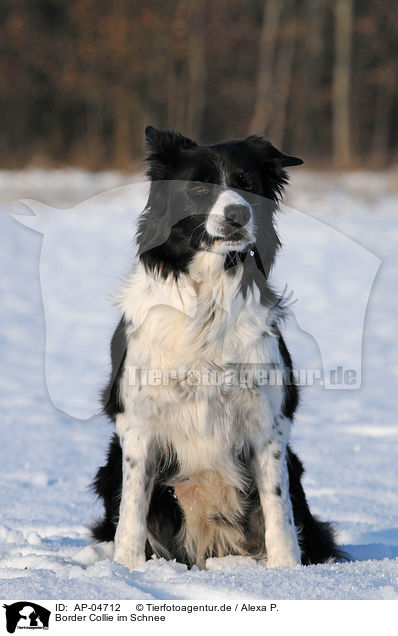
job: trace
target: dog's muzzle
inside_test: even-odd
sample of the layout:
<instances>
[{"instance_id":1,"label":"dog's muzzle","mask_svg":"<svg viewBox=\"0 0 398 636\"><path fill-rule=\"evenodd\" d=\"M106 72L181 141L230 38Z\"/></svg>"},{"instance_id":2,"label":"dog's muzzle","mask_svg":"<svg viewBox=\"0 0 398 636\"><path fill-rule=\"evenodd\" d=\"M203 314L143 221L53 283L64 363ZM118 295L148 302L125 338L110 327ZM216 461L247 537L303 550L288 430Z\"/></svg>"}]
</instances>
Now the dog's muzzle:
<instances>
[{"instance_id":1,"label":"dog's muzzle","mask_svg":"<svg viewBox=\"0 0 398 636\"><path fill-rule=\"evenodd\" d=\"M252 209L249 203L237 192L231 189L226 189L219 195L210 212L207 220L206 227L208 233L214 240L240 244L240 248L246 244L253 242L254 236Z\"/></svg>"}]
</instances>

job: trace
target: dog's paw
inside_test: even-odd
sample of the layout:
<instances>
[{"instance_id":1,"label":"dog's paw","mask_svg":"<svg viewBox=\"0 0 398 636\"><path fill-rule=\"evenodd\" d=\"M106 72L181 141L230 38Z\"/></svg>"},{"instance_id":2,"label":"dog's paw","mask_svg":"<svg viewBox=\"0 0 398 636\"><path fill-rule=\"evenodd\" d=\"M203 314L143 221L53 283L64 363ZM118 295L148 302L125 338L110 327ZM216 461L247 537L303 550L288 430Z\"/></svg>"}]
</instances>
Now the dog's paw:
<instances>
[{"instance_id":1,"label":"dog's paw","mask_svg":"<svg viewBox=\"0 0 398 636\"><path fill-rule=\"evenodd\" d=\"M113 558L113 560L119 563L129 569L129 571L133 571L138 566L146 562L145 555L137 555L129 553L119 551L115 551Z\"/></svg>"},{"instance_id":2,"label":"dog's paw","mask_svg":"<svg viewBox=\"0 0 398 636\"><path fill-rule=\"evenodd\" d=\"M281 554L277 554L273 556L272 555L268 557L266 564L268 568L283 567L294 567L301 564L301 559L294 554L287 554L283 555Z\"/></svg>"}]
</instances>

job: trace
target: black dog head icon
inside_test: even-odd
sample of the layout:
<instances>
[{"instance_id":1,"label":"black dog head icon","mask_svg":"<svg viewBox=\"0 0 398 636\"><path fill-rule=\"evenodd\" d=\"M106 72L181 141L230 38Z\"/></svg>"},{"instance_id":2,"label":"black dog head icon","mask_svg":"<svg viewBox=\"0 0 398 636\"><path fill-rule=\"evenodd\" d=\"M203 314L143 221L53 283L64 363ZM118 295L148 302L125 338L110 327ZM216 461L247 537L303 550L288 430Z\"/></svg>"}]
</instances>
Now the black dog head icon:
<instances>
[{"instance_id":1,"label":"black dog head icon","mask_svg":"<svg viewBox=\"0 0 398 636\"><path fill-rule=\"evenodd\" d=\"M7 631L10 633L14 633L19 622L29 620L29 627L48 628L49 619L51 612L47 609L37 604L27 601L21 601L8 605L4 604L3 606L6 610L6 615ZM38 621L40 621L40 626Z\"/></svg>"}]
</instances>

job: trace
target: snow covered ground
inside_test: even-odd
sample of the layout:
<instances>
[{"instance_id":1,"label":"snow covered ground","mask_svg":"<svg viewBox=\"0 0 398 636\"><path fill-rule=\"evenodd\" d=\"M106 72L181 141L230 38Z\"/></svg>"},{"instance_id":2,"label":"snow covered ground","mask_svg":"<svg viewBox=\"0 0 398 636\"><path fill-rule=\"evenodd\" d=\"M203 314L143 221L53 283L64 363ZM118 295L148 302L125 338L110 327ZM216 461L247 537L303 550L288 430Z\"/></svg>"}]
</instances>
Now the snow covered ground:
<instances>
[{"instance_id":1,"label":"snow covered ground","mask_svg":"<svg viewBox=\"0 0 398 636\"><path fill-rule=\"evenodd\" d=\"M98 413L92 389L102 382L107 363L106 345L117 317L108 305L108 296L127 266L131 236L124 219L133 218L145 199L145 186L122 187L102 199L92 199L82 210L88 213L98 210L98 223L89 243L84 235L79 238L85 249L83 266L81 250L69 250L68 235L58 232L58 239L65 237L52 281L46 280L47 298L42 299L39 271L42 235L25 228L9 215L19 210L12 202L20 198L32 198L65 209L98 192L140 179L110 173L93 175L78 171L50 171L0 172L1 291L2 309L0 338L2 369L0 378L1 416L0 485L0 598L69 599L122 599L137 598L220 599L259 598L282 599L398 599L398 431L397 418L398 342L396 334L398 259L398 175L357 173L341 176L296 171L289 191L288 204L337 229L382 260L370 295L364 330L361 389L327 390L320 386L306 387L293 435L293 446L306 464L305 488L313 511L322 518L334 521L339 532L339 541L354 559L349 563L269 570L245 558L210 559L207 571L190 570L179 564L154 559L132 573L110 560L109 546L92 546L86 526L102 512L88 486L103 457L112 426ZM308 286L313 295L297 309L301 330L293 319L287 326L287 337L298 366L312 364L324 347L346 354L363 326L350 320L357 296L369 282L351 267L354 252L336 256L332 242L323 239L316 227L309 233L288 210L281 220L281 235L290 242L275 272L276 281L282 285L314 260L317 265ZM336 306L346 309L348 329L332 331L319 300L325 297L325 288ZM329 337L327 344L314 341L305 328L316 312ZM73 366L87 379L91 402L81 395L75 404L68 403L75 390L76 374ZM77 293L68 296L68 312L55 293L63 284ZM91 274L89 292L84 286L86 268L95 262L101 269ZM80 326L82 312L88 321L73 341L71 356L68 337ZM104 205L115 209L113 220L102 227ZM91 299L101 294L102 309L86 302L87 293ZM327 276L342 264L347 276ZM77 363L75 348L86 342ZM57 296L52 306L48 290ZM80 410L91 417L77 419Z\"/></svg>"}]
</instances>

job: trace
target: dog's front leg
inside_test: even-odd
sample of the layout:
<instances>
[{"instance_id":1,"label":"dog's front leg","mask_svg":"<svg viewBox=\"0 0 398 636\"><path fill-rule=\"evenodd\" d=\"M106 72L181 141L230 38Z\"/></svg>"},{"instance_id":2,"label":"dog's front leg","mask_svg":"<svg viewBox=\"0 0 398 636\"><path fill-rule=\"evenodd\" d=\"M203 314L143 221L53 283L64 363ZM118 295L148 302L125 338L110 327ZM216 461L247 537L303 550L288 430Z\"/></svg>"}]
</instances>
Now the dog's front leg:
<instances>
[{"instance_id":1,"label":"dog's front leg","mask_svg":"<svg viewBox=\"0 0 398 636\"><path fill-rule=\"evenodd\" d=\"M118 416L116 424L116 430L119 436L122 449L122 490L119 515L119 519L115 536L115 544L114 559L131 570L139 564L145 562L145 547L147 535L147 515L151 493L151 484L148 478L148 463L149 435L142 427L138 428L131 423L126 413Z\"/></svg>"},{"instance_id":2,"label":"dog's front leg","mask_svg":"<svg viewBox=\"0 0 398 636\"><path fill-rule=\"evenodd\" d=\"M254 459L254 470L265 522L265 543L267 554L267 567L288 566L293 566L301 563L300 552L296 529L294 524L291 500L289 490L289 479L287 466L286 443L282 440L285 436L281 429L288 426L280 417L279 422L274 424L273 429L276 434L262 444L258 444Z\"/></svg>"}]
</instances>

